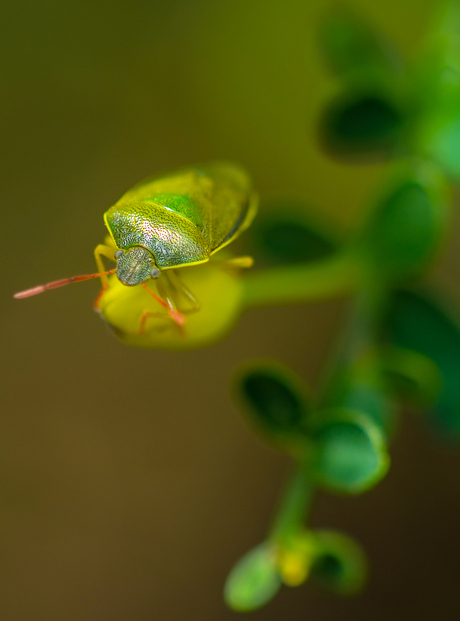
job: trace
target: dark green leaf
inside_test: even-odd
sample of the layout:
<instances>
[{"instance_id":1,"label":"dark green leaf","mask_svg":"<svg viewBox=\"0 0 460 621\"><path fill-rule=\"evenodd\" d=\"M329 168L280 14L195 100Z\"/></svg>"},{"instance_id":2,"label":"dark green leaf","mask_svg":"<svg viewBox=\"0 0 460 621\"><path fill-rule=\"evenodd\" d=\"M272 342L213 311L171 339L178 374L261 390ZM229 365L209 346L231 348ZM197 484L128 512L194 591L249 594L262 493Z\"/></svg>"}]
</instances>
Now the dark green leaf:
<instances>
[{"instance_id":1,"label":"dark green leaf","mask_svg":"<svg viewBox=\"0 0 460 621\"><path fill-rule=\"evenodd\" d=\"M255 248L255 253L269 264L300 263L315 261L327 258L337 251L337 244L325 225L321 226L316 223L308 215L308 206L290 201L280 201L275 203L267 204L254 224L251 231L251 235Z\"/></svg>"},{"instance_id":2,"label":"dark green leaf","mask_svg":"<svg viewBox=\"0 0 460 621\"><path fill-rule=\"evenodd\" d=\"M322 586L337 593L344 595L355 594L361 590L366 580L367 568L366 558L360 546L352 539L340 533L332 531L314 531L314 536L317 549L317 556L312 568L312 579L318 582Z\"/></svg>"},{"instance_id":3,"label":"dark green leaf","mask_svg":"<svg viewBox=\"0 0 460 621\"><path fill-rule=\"evenodd\" d=\"M394 296L388 318L388 335L391 342L399 346L419 353L433 360L440 372L442 380L439 396L430 417L431 421L440 432L460 439L460 390L459 386L460 368L460 328L436 302L421 294L405 290L399 290Z\"/></svg>"},{"instance_id":4,"label":"dark green leaf","mask_svg":"<svg viewBox=\"0 0 460 621\"><path fill-rule=\"evenodd\" d=\"M305 439L306 420L310 408L306 390L301 382L289 369L278 363L270 361L252 363L243 369L238 378L239 391L243 398L249 416L256 425L277 444L284 444L285 440L304 443Z\"/></svg>"},{"instance_id":5,"label":"dark green leaf","mask_svg":"<svg viewBox=\"0 0 460 621\"><path fill-rule=\"evenodd\" d=\"M405 121L405 114L386 94L378 92L372 92L358 91L338 98L331 103L326 110L320 125L322 143L327 151L338 156L350 156L365 155L369 162L369 155L388 156L398 144Z\"/></svg>"}]
</instances>

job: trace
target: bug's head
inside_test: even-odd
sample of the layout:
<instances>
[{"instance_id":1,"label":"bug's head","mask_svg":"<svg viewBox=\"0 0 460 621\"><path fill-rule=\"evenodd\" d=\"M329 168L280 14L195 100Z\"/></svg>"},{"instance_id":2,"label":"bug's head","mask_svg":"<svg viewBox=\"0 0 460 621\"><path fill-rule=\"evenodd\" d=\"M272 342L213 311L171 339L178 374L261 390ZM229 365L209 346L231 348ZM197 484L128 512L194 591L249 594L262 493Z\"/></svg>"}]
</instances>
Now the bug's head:
<instances>
[{"instance_id":1,"label":"bug's head","mask_svg":"<svg viewBox=\"0 0 460 621\"><path fill-rule=\"evenodd\" d=\"M156 266L152 255L149 251L142 247L133 247L126 251L120 250L115 251L115 258L117 262L116 272L119 279L124 285L132 286L140 284L150 278L158 278L160 274L159 270Z\"/></svg>"}]
</instances>

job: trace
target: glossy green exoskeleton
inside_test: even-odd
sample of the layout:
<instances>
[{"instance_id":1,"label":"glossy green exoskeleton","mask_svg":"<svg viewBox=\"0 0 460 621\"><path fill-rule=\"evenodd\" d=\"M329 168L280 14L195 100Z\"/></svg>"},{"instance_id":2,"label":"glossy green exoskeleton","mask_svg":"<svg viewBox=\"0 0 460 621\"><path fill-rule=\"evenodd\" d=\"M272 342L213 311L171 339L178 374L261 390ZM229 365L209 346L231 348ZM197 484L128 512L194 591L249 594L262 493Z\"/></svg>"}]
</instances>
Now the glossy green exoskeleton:
<instances>
[{"instance_id":1,"label":"glossy green exoskeleton","mask_svg":"<svg viewBox=\"0 0 460 621\"><path fill-rule=\"evenodd\" d=\"M143 285L167 310L176 323L183 323L183 319L176 309L171 290L180 288L177 278L172 285L174 271L164 278L164 284L158 287L160 295L156 296L144 285L147 279L158 279L164 271L206 263L212 255L235 239L251 222L257 210L257 202L249 178L244 170L235 164L223 163L211 163L185 168L148 179L135 186L104 214L104 221L111 237L106 243L98 245L95 250L98 273L73 277L56 281L20 292L14 297L24 298L73 282L97 277L101 278L103 290L108 286L107 275L115 272L122 283L128 286ZM117 261L116 269L105 271L102 256ZM249 257L239 261L239 267L249 266L252 262ZM181 291L187 296L193 301L191 292Z\"/></svg>"}]
</instances>

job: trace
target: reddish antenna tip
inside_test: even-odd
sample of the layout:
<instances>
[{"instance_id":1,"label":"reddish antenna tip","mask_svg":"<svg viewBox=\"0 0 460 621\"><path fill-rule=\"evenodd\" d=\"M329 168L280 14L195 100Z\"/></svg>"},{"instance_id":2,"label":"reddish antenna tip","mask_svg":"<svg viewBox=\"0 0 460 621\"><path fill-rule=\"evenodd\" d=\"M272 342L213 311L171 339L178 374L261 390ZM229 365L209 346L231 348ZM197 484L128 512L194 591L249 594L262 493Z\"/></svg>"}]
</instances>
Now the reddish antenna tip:
<instances>
[{"instance_id":1,"label":"reddish antenna tip","mask_svg":"<svg viewBox=\"0 0 460 621\"><path fill-rule=\"evenodd\" d=\"M21 299L29 297L41 293L46 290L42 285L40 285L14 294L13 297L16 299Z\"/></svg>"},{"instance_id":2,"label":"reddish antenna tip","mask_svg":"<svg viewBox=\"0 0 460 621\"><path fill-rule=\"evenodd\" d=\"M77 276L53 281L43 285L39 285L19 292L14 294L14 299L21 299L33 296L44 292L48 290L66 285L72 282L77 282L96 278L102 276L112 274L116 272L116 268L103 272Z\"/></svg>"}]
</instances>

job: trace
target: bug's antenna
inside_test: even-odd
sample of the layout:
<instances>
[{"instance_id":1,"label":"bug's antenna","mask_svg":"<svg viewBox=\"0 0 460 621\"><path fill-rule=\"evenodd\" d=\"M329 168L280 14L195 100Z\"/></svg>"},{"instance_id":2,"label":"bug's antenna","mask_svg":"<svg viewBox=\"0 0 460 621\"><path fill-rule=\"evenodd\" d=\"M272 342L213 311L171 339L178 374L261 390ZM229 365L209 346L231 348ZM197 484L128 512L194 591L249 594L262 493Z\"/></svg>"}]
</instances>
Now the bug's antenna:
<instances>
[{"instance_id":1,"label":"bug's antenna","mask_svg":"<svg viewBox=\"0 0 460 621\"><path fill-rule=\"evenodd\" d=\"M14 299L21 299L33 296L44 292L48 290L60 287L68 284L72 282L77 282L96 278L102 276L112 274L116 272L116 268L103 272L84 275L80 275L54 281L27 289L14 294Z\"/></svg>"}]
</instances>

